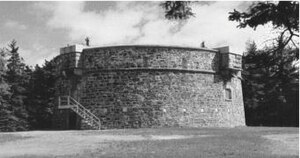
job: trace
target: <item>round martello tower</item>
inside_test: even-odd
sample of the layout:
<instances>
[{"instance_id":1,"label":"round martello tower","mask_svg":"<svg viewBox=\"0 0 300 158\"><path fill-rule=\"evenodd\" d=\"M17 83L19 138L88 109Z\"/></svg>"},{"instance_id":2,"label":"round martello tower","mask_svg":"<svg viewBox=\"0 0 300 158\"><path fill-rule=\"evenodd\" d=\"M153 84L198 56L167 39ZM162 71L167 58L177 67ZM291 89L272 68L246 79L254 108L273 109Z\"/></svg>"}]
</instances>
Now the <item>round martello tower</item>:
<instances>
[{"instance_id":1,"label":"round martello tower","mask_svg":"<svg viewBox=\"0 0 300 158\"><path fill-rule=\"evenodd\" d=\"M58 79L56 83L57 107L55 111L53 122L56 129L92 129L125 128L157 127L164 126L201 127L224 127L245 126L245 119L242 90L240 77L242 56L229 52L229 47L224 47L213 49L170 46L142 45L131 45L96 47L90 47L79 45L73 45L67 47L61 48L60 53L55 59L56 65L56 72Z\"/></svg>"}]
</instances>

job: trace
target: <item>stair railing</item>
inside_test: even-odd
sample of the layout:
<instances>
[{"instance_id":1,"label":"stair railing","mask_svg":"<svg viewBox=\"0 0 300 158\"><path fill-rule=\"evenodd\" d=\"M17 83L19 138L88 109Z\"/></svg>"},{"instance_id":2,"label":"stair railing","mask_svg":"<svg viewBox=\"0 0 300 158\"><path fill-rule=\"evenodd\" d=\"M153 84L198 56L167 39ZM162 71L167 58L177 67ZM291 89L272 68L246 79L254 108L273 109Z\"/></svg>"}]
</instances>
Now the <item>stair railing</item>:
<instances>
[{"instance_id":1,"label":"stair railing","mask_svg":"<svg viewBox=\"0 0 300 158\"><path fill-rule=\"evenodd\" d=\"M99 129L101 128L101 124L100 119L87 109L77 101L73 98L69 96L60 96L58 99L58 108L61 109L71 109L84 119L89 125L95 128Z\"/></svg>"}]
</instances>

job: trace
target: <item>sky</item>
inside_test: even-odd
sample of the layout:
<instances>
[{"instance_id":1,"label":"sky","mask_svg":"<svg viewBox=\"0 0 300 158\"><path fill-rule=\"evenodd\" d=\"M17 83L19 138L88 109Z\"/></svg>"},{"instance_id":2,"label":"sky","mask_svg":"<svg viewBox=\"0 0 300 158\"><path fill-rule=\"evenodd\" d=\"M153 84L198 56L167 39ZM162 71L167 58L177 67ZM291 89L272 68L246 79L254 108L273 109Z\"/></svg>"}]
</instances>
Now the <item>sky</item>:
<instances>
[{"instance_id":1,"label":"sky","mask_svg":"<svg viewBox=\"0 0 300 158\"><path fill-rule=\"evenodd\" d=\"M36 1L32 2L28 1L8 2L0 1L0 48L6 47L14 38L20 48L19 53L24 59L26 64L33 66L37 64L42 65L46 59L48 61L59 54L59 48L63 47L67 45L83 43L86 37L90 37L90 44L94 46L117 45L170 45L190 47L200 47L202 41L205 41L206 47L211 48L226 46L230 46L230 52L241 54L245 51L247 41L255 41L259 47L265 46L276 34L270 25L260 26L255 30L251 28L240 29L236 27L239 24L228 20L229 13L235 9L241 11L245 11L254 2L240 1L234 1L200 2L191 4L195 16L187 20L175 21L171 21L164 18L164 10L159 6L160 2L146 2L124 1L120 2L114 1L96 1L88 2L70 1L66 2L54 1L50 2L40 1Z\"/></svg>"}]
</instances>

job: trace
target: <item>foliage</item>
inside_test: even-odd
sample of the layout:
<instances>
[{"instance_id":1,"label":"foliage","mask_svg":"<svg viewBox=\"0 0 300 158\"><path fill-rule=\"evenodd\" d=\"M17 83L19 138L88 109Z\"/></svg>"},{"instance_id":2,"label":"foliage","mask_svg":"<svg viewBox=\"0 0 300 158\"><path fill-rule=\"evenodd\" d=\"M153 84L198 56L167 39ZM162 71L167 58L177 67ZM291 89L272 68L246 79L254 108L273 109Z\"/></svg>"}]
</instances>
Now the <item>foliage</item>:
<instances>
[{"instance_id":1,"label":"foliage","mask_svg":"<svg viewBox=\"0 0 300 158\"><path fill-rule=\"evenodd\" d=\"M9 104L9 100L11 95L10 91L10 87L6 81L5 77L6 73L6 62L5 58L6 56L6 52L3 50L5 49L0 49L0 131L10 131L14 129L14 123L11 123L15 121L15 117L12 116L11 113L12 115L11 105Z\"/></svg>"},{"instance_id":2,"label":"foliage","mask_svg":"<svg viewBox=\"0 0 300 158\"><path fill-rule=\"evenodd\" d=\"M160 4L161 6L165 11L165 18L169 19L170 20L175 19L175 20L179 19L180 20L187 19L195 15L194 14L192 11L191 7L188 5L192 2L188 1L165 1Z\"/></svg>"},{"instance_id":3,"label":"foliage","mask_svg":"<svg viewBox=\"0 0 300 158\"><path fill-rule=\"evenodd\" d=\"M36 65L34 70L31 74L31 78L29 84L28 91L30 92L26 101L27 106L28 104L29 117L29 121L32 129L49 129L51 128L51 124L52 116L54 105L54 83L55 79L54 72L54 63L52 62L45 61L45 64L41 67L37 65Z\"/></svg>"},{"instance_id":4,"label":"foliage","mask_svg":"<svg viewBox=\"0 0 300 158\"><path fill-rule=\"evenodd\" d=\"M2 50L2 53L8 54L9 58L7 62L3 55L2 55L1 60L1 67L2 65L1 74L1 101L2 99L1 108L1 114L0 121L1 119L0 125L1 131L9 131L26 130L28 129L27 116L28 116L26 108L24 101L26 97L26 87L28 82L29 76L27 71L30 71L26 66L23 61L23 60L19 55L18 51L19 47L16 46L16 41L14 40L8 45L9 49Z\"/></svg>"},{"instance_id":5,"label":"foliage","mask_svg":"<svg viewBox=\"0 0 300 158\"><path fill-rule=\"evenodd\" d=\"M299 74L298 67L295 66L299 58L299 51L298 46L294 41L294 37L296 37L298 41L299 23L299 2L295 1L281 1L279 2L255 2L250 6L246 12L240 12L235 10L229 13L229 20L239 22L238 28L244 28L248 26L255 30L258 26L264 25L268 23L272 24L274 28L280 31L278 38L273 40L273 46L268 47L261 50L257 50L255 43L249 45L246 56L243 59L243 88L247 125L265 125L288 126L299 126L299 122L298 118L299 112L299 102L298 98L299 92Z\"/></svg>"},{"instance_id":6,"label":"foliage","mask_svg":"<svg viewBox=\"0 0 300 158\"><path fill-rule=\"evenodd\" d=\"M9 96L8 98L9 95L10 97L9 86L6 81L5 79L6 73L6 59L5 61L6 54L4 50L2 49L0 49L0 101L2 104L5 99L8 100Z\"/></svg>"},{"instance_id":7,"label":"foliage","mask_svg":"<svg viewBox=\"0 0 300 158\"><path fill-rule=\"evenodd\" d=\"M282 44L284 45L279 45L280 49L281 48L285 47L290 41L297 47L293 40L293 36L299 37L298 33L299 31L299 1L279 1L278 3L270 2L255 2L249 7L247 12L240 12L236 10L230 12L229 21L236 21L240 24L236 27L243 28L248 26L255 29L260 25L264 25L271 22L275 29L283 29L280 35L280 39L283 39ZM285 38L283 37L288 36ZM288 33L288 35L285 34Z\"/></svg>"},{"instance_id":8,"label":"foliage","mask_svg":"<svg viewBox=\"0 0 300 158\"><path fill-rule=\"evenodd\" d=\"M298 118L299 112L299 102L298 98L299 92L299 73L298 69L295 65L295 60L294 56L295 52L300 50L296 49L288 48L280 51L271 49L257 50L255 42L249 45L246 56L243 59L243 90L246 115L247 125L258 125L289 126L299 126L299 122Z\"/></svg>"},{"instance_id":9,"label":"foliage","mask_svg":"<svg viewBox=\"0 0 300 158\"><path fill-rule=\"evenodd\" d=\"M54 68L53 62L45 61L45 65L42 67L36 66L34 70L32 70L25 64L23 59L20 57L18 52L19 48L17 45L15 39L8 45L8 49L1 49L0 52L0 131L13 131L33 129L51 129L51 122L52 112L54 105L54 82L55 78L53 74ZM6 55L9 57L7 61Z\"/></svg>"},{"instance_id":10,"label":"foliage","mask_svg":"<svg viewBox=\"0 0 300 158\"><path fill-rule=\"evenodd\" d=\"M269 22L272 22L273 26L276 28L284 27L282 28L288 28L295 31L299 31L299 16L298 11L299 13L299 2L295 1L281 1L276 4L268 2L262 2L254 3L249 7L249 11L247 12L240 12L235 10L232 12L230 12L229 20L233 21L237 21L240 23L237 27L244 28L247 26L252 27L250 28L255 28L260 25L263 25Z\"/></svg>"}]
</instances>

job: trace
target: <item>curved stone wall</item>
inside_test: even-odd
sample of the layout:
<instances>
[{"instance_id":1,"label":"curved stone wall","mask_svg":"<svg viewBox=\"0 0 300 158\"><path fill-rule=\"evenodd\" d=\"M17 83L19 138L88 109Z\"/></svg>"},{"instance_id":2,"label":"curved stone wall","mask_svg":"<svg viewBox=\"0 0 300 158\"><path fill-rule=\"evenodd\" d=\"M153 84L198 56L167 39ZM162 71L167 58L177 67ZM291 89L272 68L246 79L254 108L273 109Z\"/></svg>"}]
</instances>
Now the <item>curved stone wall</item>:
<instances>
[{"instance_id":1,"label":"curved stone wall","mask_svg":"<svg viewBox=\"0 0 300 158\"><path fill-rule=\"evenodd\" d=\"M131 68L140 69L146 68L153 69L176 69L197 70L218 71L218 60L217 51L212 51L196 49L172 48L165 47L129 46L121 46L119 47L108 47L85 49L83 52L82 63L82 67L88 70L99 70L122 69L127 69Z\"/></svg>"},{"instance_id":2,"label":"curved stone wall","mask_svg":"<svg viewBox=\"0 0 300 158\"><path fill-rule=\"evenodd\" d=\"M201 49L170 47L148 46L120 46L118 47L105 47L84 49L80 56L75 59L77 53L62 54L56 60L60 61L59 71L69 69L73 67L80 70L79 74L73 71L60 80L57 85L64 85L64 88L57 88L57 95L71 95L87 108L101 119L103 125L107 128L128 128L162 126L215 127L223 126L228 127L245 125L244 111L241 84L239 78L232 78L226 81L221 77L219 68L220 62L220 55L217 51ZM231 89L231 99L227 99L225 95L225 89ZM56 116L62 118L60 122L64 121L66 113L62 112ZM79 120L78 126L82 129L88 128ZM61 61L69 61L68 65ZM56 121L58 125L60 121Z\"/></svg>"}]
</instances>

